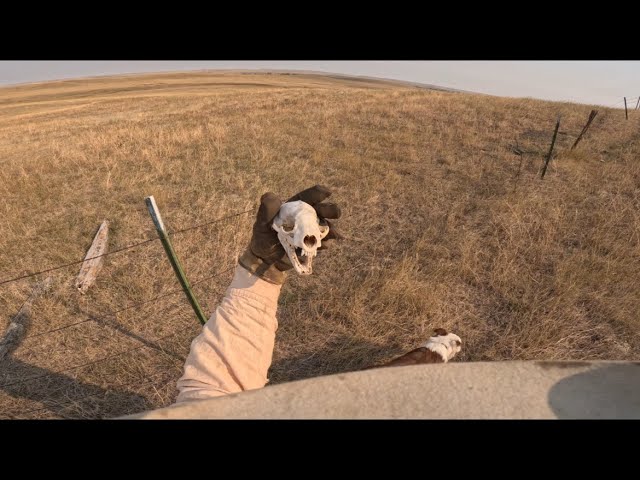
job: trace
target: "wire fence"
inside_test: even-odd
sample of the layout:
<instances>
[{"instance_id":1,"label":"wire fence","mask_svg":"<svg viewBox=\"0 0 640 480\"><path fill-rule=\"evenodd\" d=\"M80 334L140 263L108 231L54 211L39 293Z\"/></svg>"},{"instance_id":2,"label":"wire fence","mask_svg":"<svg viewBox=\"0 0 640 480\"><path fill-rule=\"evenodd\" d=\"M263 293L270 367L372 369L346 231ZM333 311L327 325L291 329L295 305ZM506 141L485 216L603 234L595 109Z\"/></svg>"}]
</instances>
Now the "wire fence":
<instances>
[{"instance_id":1,"label":"wire fence","mask_svg":"<svg viewBox=\"0 0 640 480\"><path fill-rule=\"evenodd\" d=\"M624 106L625 99L623 98L613 103L605 105L604 106L608 108L614 108L618 106ZM640 97L626 97L627 104L630 106L631 102L637 102L637 101Z\"/></svg>"},{"instance_id":2,"label":"wire fence","mask_svg":"<svg viewBox=\"0 0 640 480\"><path fill-rule=\"evenodd\" d=\"M69 267L82 264L91 260L127 251L160 239L157 235L151 238L107 252L103 254L79 260L74 261L42 270L21 275L0 281L0 286L6 284L48 273ZM179 230L169 232L169 235L176 235L215 224L254 211L252 209L233 214L200 224Z\"/></svg>"},{"instance_id":3,"label":"wire fence","mask_svg":"<svg viewBox=\"0 0 640 480\"><path fill-rule=\"evenodd\" d=\"M158 345L159 342L175 337L183 331L181 328L176 331L151 339L144 338L145 343L134 347L125 349L109 355L77 365L60 369L48 371L42 374L7 382L0 384L0 389L15 389L23 385L52 376L63 375L97 365L106 363L127 356L144 349L151 348L164 352L170 356L179 358L183 363L185 359L172 351L165 349ZM69 400L61 404L51 399L46 399L42 400L45 406L25 411L20 412L20 416L24 417L26 415L63 406L67 407L71 407L91 398L106 394L115 389L135 384L142 385L152 385L155 383L147 378L138 378L124 384L116 385L110 385L108 390L104 390L101 392ZM162 310L178 306L187 306L182 300L174 302ZM233 267L220 272L215 275L220 275L233 269ZM43 334L57 331L61 329L54 329L43 333ZM203 282L214 277L211 276L204 279L198 281ZM151 377L159 376L161 374L156 374ZM8 416L15 417L13 413ZM164 295L161 297L166 297L169 295ZM132 305L127 308L133 308ZM94 319L88 319L89 322Z\"/></svg>"},{"instance_id":4,"label":"wire fence","mask_svg":"<svg viewBox=\"0 0 640 480\"><path fill-rule=\"evenodd\" d=\"M38 375L6 381L0 384L0 389L12 390L26 384L35 382L51 376L65 375L95 365L106 363L134 353L146 348L158 348L157 342L165 340L178 335L178 331L156 338L151 339L127 332L119 325L114 325L111 319L117 319L117 315L123 312L134 309L140 310L161 300L184 292L182 288L177 288L143 301L131 303L117 310L92 314L85 312L80 312L84 319L43 331L38 331L23 338L19 346L39 338L57 333L61 331L93 322L102 322L121 333L126 333L141 344L91 361L59 369L50 370ZM9 284L37 276L61 270L73 266L80 265L91 260L132 250L160 239L157 235L110 251L100 255L73 261L31 272L19 274L4 274L0 286ZM174 236L211 226L230 219L254 212L254 208L235 213L180 229L170 231L169 235ZM64 404L51 400L43 400L44 406L20 412L21 417L55 407L65 406L69 408L91 398L105 393L95 394L70 400ZM212 274L192 281L190 285L195 286L213 280L233 270L235 264ZM146 379L137 379L122 385L109 388L120 388L135 384L154 383ZM182 304L186 305L184 298L172 303L167 309ZM28 349L22 353L31 353L34 349ZM222 291L214 290L215 294L222 295ZM164 352L176 357L175 352Z\"/></svg>"},{"instance_id":5,"label":"wire fence","mask_svg":"<svg viewBox=\"0 0 640 480\"><path fill-rule=\"evenodd\" d=\"M42 332L29 335L25 337L24 341L44 335L50 334L92 321L106 320L110 317L114 317L119 313L153 303L161 299L181 293L185 292L181 289L174 289L162 295L160 295L145 301L132 304L118 310L102 313L96 315L83 312L83 314L89 317L83 320ZM211 280L232 270L233 270L233 266L221 271L220 271L210 276L191 282L192 286Z\"/></svg>"},{"instance_id":6,"label":"wire fence","mask_svg":"<svg viewBox=\"0 0 640 480\"><path fill-rule=\"evenodd\" d=\"M67 407L79 404L85 400L107 394L111 391L117 388L121 388L135 384L145 386L150 385L154 385L154 381L149 379L167 374L164 372L159 372L143 379L137 378L125 383L113 386L112 384L109 390L104 390L100 392L69 400L61 403L51 399L45 399L42 401L45 405L41 407L20 412L21 416L46 410L51 410L52 408ZM15 387L36 380L53 375L63 374L82 369L90 366L104 363L130 354L141 350L145 348L152 348L152 345L141 345L136 347L124 350L116 353L93 361L67 368L48 372L44 374L35 376L16 382L1 384L0 388L7 387ZM178 335L181 331L176 331L171 333L157 338L152 341L156 343ZM174 302L170 307L178 306L181 302ZM175 353L173 352L168 352L162 349L166 353ZM12 413L8 415L16 417Z\"/></svg>"}]
</instances>

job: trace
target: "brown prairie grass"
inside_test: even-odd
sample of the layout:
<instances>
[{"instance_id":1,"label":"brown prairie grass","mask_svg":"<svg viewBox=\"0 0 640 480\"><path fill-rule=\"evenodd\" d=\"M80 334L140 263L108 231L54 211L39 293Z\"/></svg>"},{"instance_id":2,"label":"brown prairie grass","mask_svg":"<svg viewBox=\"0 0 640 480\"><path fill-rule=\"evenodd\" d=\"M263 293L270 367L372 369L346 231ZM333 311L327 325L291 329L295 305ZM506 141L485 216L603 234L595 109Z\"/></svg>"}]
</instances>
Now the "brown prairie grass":
<instances>
[{"instance_id":1,"label":"brown prairie grass","mask_svg":"<svg viewBox=\"0 0 640 480\"><path fill-rule=\"evenodd\" d=\"M255 207L261 194L270 190L285 197L318 182L330 187L344 211L339 226L347 239L320 256L312 276L289 278L280 298L278 335L270 377L273 383L350 370L385 361L423 341L438 326L458 333L465 343L459 361L538 359L630 359L639 357L640 188L640 116L632 114L628 122L621 111L603 108L577 150L568 150L588 116L591 106L427 90L386 83L303 75L252 74L227 72L133 76L46 83L0 88L0 280L82 258L103 218L111 221L110 250L154 236L143 197L154 194L169 229L178 229ZM29 337L0 368L0 417L37 418L56 417L95 418L127 414L172 403L183 360L200 326L182 294L174 294L112 316L108 313L179 288L158 241L106 258L96 286L81 297L72 286L78 267L56 272L54 292L36 303ZM174 236L175 247L192 282L231 267L249 239L252 214ZM35 278L0 286L1 330L29 294ZM195 289L206 311L211 313L230 279L231 272L198 284ZM557 153L543 182L538 176L557 115L562 115ZM41 336L37 334L85 320L88 313L95 319ZM516 141L524 153L519 157L511 150Z\"/></svg>"}]
</instances>

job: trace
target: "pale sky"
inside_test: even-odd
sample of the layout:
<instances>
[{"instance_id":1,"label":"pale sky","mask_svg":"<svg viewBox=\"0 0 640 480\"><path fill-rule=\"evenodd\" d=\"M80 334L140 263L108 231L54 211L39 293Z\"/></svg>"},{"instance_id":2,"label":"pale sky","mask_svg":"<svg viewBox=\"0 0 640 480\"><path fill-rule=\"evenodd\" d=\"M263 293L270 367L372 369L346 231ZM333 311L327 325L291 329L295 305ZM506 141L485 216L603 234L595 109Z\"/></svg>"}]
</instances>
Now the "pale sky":
<instances>
[{"instance_id":1,"label":"pale sky","mask_svg":"<svg viewBox=\"0 0 640 480\"><path fill-rule=\"evenodd\" d=\"M0 85L111 74L212 69L266 69L307 70L377 77L404 80L502 96L527 97L611 106L621 106L623 97L636 98L640 95L640 61L0 61Z\"/></svg>"}]
</instances>

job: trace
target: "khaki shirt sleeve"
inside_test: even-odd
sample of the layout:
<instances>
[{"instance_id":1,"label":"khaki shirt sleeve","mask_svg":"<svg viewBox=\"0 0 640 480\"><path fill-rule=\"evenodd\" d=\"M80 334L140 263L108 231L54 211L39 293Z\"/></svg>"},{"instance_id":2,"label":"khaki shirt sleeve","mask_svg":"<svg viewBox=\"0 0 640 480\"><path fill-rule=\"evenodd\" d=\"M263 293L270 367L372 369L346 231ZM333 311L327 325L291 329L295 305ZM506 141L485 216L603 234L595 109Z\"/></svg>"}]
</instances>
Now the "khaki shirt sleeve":
<instances>
[{"instance_id":1,"label":"khaki shirt sleeve","mask_svg":"<svg viewBox=\"0 0 640 480\"><path fill-rule=\"evenodd\" d=\"M202 332L193 340L188 357L185 363L183 376L179 379L177 385L179 392L176 403L209 398L263 387L268 382L267 372L271 364L277 326L276 311L281 286L267 282L253 275L243 268L238 266L231 284L227 290L221 303L203 328Z\"/></svg>"}]
</instances>

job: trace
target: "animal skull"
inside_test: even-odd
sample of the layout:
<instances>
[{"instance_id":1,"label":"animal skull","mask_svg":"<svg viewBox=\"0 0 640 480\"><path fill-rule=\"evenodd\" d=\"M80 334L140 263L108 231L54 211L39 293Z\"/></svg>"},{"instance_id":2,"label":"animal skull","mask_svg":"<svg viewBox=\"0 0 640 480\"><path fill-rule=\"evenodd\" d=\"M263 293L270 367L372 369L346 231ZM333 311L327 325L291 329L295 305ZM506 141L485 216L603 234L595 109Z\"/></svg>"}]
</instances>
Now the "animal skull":
<instances>
[{"instance_id":1,"label":"animal skull","mask_svg":"<svg viewBox=\"0 0 640 480\"><path fill-rule=\"evenodd\" d=\"M297 274L308 275L312 273L312 261L317 254L317 250L321 245L321 241L329 232L329 226L319 220L314 208L306 202L301 201L285 202L281 207L273 222L272 227L277 233L280 242L284 248Z\"/></svg>"}]
</instances>

